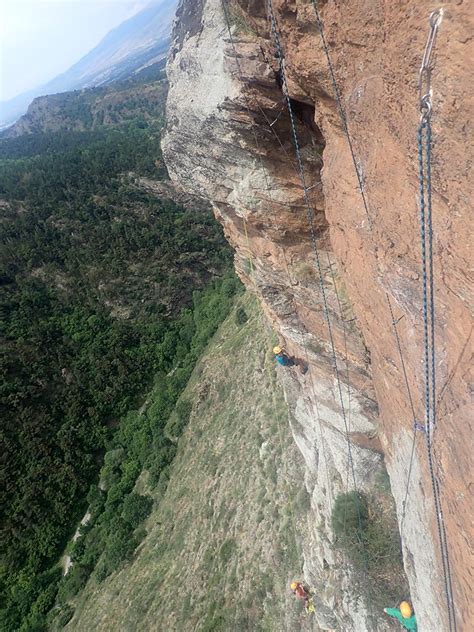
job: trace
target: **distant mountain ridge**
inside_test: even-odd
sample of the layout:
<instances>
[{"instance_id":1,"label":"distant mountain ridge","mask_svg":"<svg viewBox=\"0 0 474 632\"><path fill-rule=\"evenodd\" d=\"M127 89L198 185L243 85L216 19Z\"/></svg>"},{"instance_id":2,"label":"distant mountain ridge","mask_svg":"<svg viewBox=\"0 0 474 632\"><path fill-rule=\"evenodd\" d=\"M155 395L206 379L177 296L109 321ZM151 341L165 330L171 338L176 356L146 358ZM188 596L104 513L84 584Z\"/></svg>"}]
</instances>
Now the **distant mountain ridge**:
<instances>
[{"instance_id":1,"label":"distant mountain ridge","mask_svg":"<svg viewBox=\"0 0 474 632\"><path fill-rule=\"evenodd\" d=\"M22 137L27 134L43 134L63 131L78 132L97 129L103 126L119 125L138 117L148 120L156 115L154 111L165 98L167 87L165 69L166 59L161 59L123 80L113 81L101 86L37 97L30 105L26 114L22 116L12 125L0 132L0 140L4 139ZM0 143L0 159L2 156L2 147Z\"/></svg>"},{"instance_id":2,"label":"distant mountain ridge","mask_svg":"<svg viewBox=\"0 0 474 632\"><path fill-rule=\"evenodd\" d=\"M165 58L168 49L170 32L177 0L162 0L153 3L109 32L99 44L68 70L44 85L22 94L12 99L0 103L0 129L9 126L25 113L29 105L36 97L74 90L105 85L116 80L123 79L151 64Z\"/></svg>"}]
</instances>

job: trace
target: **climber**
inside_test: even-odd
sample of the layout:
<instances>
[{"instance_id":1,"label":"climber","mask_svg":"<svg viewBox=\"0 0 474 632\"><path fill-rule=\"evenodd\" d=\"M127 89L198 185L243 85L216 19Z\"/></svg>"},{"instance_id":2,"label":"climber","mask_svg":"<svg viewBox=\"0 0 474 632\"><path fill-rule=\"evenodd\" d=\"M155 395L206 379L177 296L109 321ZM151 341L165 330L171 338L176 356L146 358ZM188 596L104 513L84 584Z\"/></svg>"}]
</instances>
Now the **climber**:
<instances>
[{"instance_id":1,"label":"climber","mask_svg":"<svg viewBox=\"0 0 474 632\"><path fill-rule=\"evenodd\" d=\"M307 372L307 366L302 360L289 356L284 349L283 350L280 346L276 346L272 349L275 356L276 361L283 366L287 367L298 366L303 374Z\"/></svg>"},{"instance_id":2,"label":"climber","mask_svg":"<svg viewBox=\"0 0 474 632\"><path fill-rule=\"evenodd\" d=\"M399 608L385 608L384 611L387 614L395 618L400 622L404 629L417 632L417 627L416 618L409 603L405 601L400 603Z\"/></svg>"},{"instance_id":3,"label":"climber","mask_svg":"<svg viewBox=\"0 0 474 632\"><path fill-rule=\"evenodd\" d=\"M290 367L295 365L294 359L287 355L285 351L279 346L275 346L273 349L273 353L275 354L275 358L278 363L286 367Z\"/></svg>"},{"instance_id":4,"label":"climber","mask_svg":"<svg viewBox=\"0 0 474 632\"><path fill-rule=\"evenodd\" d=\"M292 581L290 587L295 596L303 600L304 602L304 607L307 614L311 614L315 612L314 604L312 598L310 594L301 582Z\"/></svg>"}]
</instances>

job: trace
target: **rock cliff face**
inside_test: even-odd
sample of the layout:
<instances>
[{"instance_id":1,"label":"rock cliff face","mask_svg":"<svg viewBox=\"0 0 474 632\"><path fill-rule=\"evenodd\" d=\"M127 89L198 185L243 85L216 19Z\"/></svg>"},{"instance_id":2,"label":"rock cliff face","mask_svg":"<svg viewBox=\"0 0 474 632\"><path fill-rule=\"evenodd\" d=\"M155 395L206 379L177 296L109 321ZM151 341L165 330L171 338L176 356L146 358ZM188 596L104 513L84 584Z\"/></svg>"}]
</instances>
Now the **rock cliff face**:
<instances>
[{"instance_id":1,"label":"rock cliff face","mask_svg":"<svg viewBox=\"0 0 474 632\"><path fill-rule=\"evenodd\" d=\"M286 60L285 65L312 210L310 222L297 168L292 136L265 1L243 0L227 5L232 34L230 38L221 0L180 0L168 67L170 85L163 151L171 178L187 192L210 200L233 248L238 275L256 293L287 350L310 363L308 374L281 371L289 405L298 419L292 433L307 462L306 485L312 495L313 535L306 543L305 572L308 582L325 586L318 622L322 629L364 630L372 627L361 605L349 607L349 576L337 563L331 545L330 514L336 494L355 485L348 463L347 430L350 435L356 487L369 491L385 461L401 526L412 446L412 414L387 298L392 306L417 420L423 421L423 335L416 134L419 116L417 106L417 72L428 32L429 2L408 0L402 4L378 1L319 2L322 21L351 135L355 157L368 204L364 209L349 147L342 127L311 1L274 0L273 4ZM438 417L434 438L436 474L439 480L449 552L458 630L469 630L468 596L469 464L470 443L468 376L471 324L468 308L468 207L473 185L468 173L473 156L468 144L472 94L468 92L473 10L466 2L446 2L438 38L433 76L434 275L436 318ZM424 436L418 433L401 537L406 572L421 632L448 629L432 488ZM314 226L346 414L342 411L309 224ZM323 612L335 612L336 621Z\"/></svg>"}]
</instances>

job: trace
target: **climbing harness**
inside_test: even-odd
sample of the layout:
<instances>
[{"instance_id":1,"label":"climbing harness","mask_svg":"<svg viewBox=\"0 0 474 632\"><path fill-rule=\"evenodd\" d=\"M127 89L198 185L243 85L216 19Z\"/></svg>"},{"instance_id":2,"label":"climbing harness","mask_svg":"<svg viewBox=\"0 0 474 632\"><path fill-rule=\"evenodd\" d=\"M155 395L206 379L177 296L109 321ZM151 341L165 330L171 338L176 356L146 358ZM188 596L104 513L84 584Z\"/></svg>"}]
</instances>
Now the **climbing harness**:
<instances>
[{"instance_id":1,"label":"climbing harness","mask_svg":"<svg viewBox=\"0 0 474 632\"><path fill-rule=\"evenodd\" d=\"M422 424L416 421L415 421L413 425L414 432L415 431L419 431L423 433L426 433L426 427Z\"/></svg>"},{"instance_id":2,"label":"climbing harness","mask_svg":"<svg viewBox=\"0 0 474 632\"><path fill-rule=\"evenodd\" d=\"M316 610L313 599L311 596L307 601L305 606L305 610L307 614L315 614L316 612Z\"/></svg>"}]
</instances>

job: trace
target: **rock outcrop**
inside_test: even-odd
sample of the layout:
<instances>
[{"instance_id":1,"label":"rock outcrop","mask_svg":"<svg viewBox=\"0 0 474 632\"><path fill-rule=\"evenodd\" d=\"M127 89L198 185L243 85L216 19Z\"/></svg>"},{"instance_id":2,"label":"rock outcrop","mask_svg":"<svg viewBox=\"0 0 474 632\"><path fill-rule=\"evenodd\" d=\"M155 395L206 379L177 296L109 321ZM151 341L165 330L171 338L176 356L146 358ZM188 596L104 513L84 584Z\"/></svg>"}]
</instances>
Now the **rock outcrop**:
<instances>
[{"instance_id":1,"label":"rock outcrop","mask_svg":"<svg viewBox=\"0 0 474 632\"><path fill-rule=\"evenodd\" d=\"M402 4L378 1L319 2L327 40L351 135L355 158L368 205L364 207L352 158L339 113L311 2L300 0L273 0L285 58L285 66L312 211L310 219L296 164L292 134L264 1L244 0L227 4L232 37L228 31L221 0L180 0L168 66L169 92L163 152L171 178L189 193L209 200L234 249L237 274L257 295L288 351L311 364L307 375L282 373L288 402L297 420L292 433L307 462L306 484L312 495L313 535L304 552L307 581L327 584L322 603L336 614L337 622L322 616L318 622L322 629L364 630L372 627L362 606L349 607L348 575L337 566L331 547L330 514L335 495L354 484L348 458L347 434L351 436L355 483L359 489L370 489L385 461L401 525L413 439L413 418L389 308L392 304L416 417L423 421L423 334L416 135L419 116L417 105L417 73L428 31L429 2L410 0ZM467 358L470 350L468 206L473 186L469 171L473 156L468 144L472 94L468 92L473 12L464 2L445 2L434 67L433 162L435 329L437 352L438 415L434 438L435 473L439 481L450 560L458 629L468 630L470 577L468 573L470 429ZM424 436L417 434L402 537L405 568L421 632L448 629L442 569L432 490ZM311 234L311 224L319 254L332 331L328 329ZM345 412L343 416L334 368L330 332L335 346Z\"/></svg>"}]
</instances>

